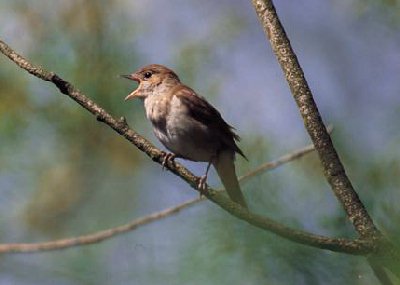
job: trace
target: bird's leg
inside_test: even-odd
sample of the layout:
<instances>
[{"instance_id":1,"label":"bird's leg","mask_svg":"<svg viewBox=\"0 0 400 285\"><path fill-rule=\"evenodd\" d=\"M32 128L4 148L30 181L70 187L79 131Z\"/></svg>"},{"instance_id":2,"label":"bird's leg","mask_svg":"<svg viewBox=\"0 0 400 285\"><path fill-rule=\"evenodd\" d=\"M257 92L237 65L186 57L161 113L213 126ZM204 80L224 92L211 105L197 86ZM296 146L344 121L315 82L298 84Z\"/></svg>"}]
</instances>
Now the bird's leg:
<instances>
[{"instance_id":1,"label":"bird's leg","mask_svg":"<svg viewBox=\"0 0 400 285\"><path fill-rule=\"evenodd\" d=\"M199 180L198 187L198 188L200 192L200 197L205 193L207 192L207 183L206 185L209 170L212 162L212 158L208 163L206 170L206 171L205 175L201 176Z\"/></svg>"},{"instance_id":2,"label":"bird's leg","mask_svg":"<svg viewBox=\"0 0 400 285\"><path fill-rule=\"evenodd\" d=\"M174 163L174 159L176 158L176 155L172 153L167 153L163 151L162 154L164 158L163 159L162 166L162 170L166 170L165 169L166 166L169 162Z\"/></svg>"}]
</instances>

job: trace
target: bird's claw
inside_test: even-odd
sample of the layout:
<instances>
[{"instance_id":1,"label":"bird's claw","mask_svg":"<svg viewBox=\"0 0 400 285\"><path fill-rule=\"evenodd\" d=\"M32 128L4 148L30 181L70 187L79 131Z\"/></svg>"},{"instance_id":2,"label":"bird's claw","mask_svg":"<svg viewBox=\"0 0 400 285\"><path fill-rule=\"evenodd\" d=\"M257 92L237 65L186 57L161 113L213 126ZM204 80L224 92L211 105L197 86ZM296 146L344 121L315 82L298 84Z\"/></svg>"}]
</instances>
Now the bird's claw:
<instances>
[{"instance_id":1,"label":"bird's claw","mask_svg":"<svg viewBox=\"0 0 400 285\"><path fill-rule=\"evenodd\" d=\"M174 160L176 156L174 155L176 154L171 153L167 153L163 152L162 154L164 158L163 159L162 166L162 170L165 170L167 164L171 162L172 163L174 163Z\"/></svg>"},{"instance_id":2,"label":"bird's claw","mask_svg":"<svg viewBox=\"0 0 400 285\"><path fill-rule=\"evenodd\" d=\"M199 177L198 188L200 192L200 199L203 195L207 194L208 189L206 181L207 181L207 175L206 175Z\"/></svg>"}]
</instances>

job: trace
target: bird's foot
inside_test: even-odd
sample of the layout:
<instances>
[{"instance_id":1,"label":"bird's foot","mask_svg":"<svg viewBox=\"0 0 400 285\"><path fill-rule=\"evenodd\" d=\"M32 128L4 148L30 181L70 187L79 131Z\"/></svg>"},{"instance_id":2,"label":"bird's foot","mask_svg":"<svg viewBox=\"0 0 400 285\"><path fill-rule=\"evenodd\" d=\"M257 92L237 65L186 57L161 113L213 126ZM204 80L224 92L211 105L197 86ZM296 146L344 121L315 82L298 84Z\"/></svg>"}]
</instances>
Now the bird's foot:
<instances>
[{"instance_id":1,"label":"bird's foot","mask_svg":"<svg viewBox=\"0 0 400 285\"><path fill-rule=\"evenodd\" d=\"M199 180L198 184L198 188L200 192L200 199L203 195L207 194L208 190L207 183L206 184L207 179L207 175L204 175L200 177Z\"/></svg>"},{"instance_id":2,"label":"bird's foot","mask_svg":"<svg viewBox=\"0 0 400 285\"><path fill-rule=\"evenodd\" d=\"M170 153L162 152L163 158L164 156L162 164L162 170L165 170L167 164L170 163L174 163L174 159L176 158L176 155L172 153Z\"/></svg>"}]
</instances>

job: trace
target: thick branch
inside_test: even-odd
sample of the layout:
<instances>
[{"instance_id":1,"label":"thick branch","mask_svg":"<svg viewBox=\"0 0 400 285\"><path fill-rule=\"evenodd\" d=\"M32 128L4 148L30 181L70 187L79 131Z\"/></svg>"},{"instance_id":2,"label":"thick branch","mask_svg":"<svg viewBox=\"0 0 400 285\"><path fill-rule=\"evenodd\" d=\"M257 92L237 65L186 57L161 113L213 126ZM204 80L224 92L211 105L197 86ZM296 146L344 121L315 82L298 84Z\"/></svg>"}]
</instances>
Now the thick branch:
<instances>
[{"instance_id":1,"label":"thick branch","mask_svg":"<svg viewBox=\"0 0 400 285\"><path fill-rule=\"evenodd\" d=\"M324 173L336 196L343 206L350 220L361 237L365 237L369 236L376 237L380 236L378 229L374 226L373 222L354 189L346 173L323 122L314 100L310 89L305 79L303 71L291 46L290 42L278 17L275 9L272 0L252 0L254 6L257 14L271 45L285 75L293 96L298 106L306 128L315 146L321 161Z\"/></svg>"},{"instance_id":2,"label":"thick branch","mask_svg":"<svg viewBox=\"0 0 400 285\"><path fill-rule=\"evenodd\" d=\"M280 224L270 219L258 215L252 214L217 191L210 189L206 194L207 198L216 203L221 207L233 215L255 226L272 232L283 237L293 241L312 246L329 250L354 254L365 254L374 249L369 242L356 240L354 241L343 239L334 239L308 233L303 231L295 230ZM103 109L84 95L70 83L62 79L53 73L31 64L21 56L17 54L4 42L0 41L0 51L7 56L20 67L26 70L35 76L47 81L53 82L59 89L63 93L70 97L90 112L95 115L98 120L108 125L132 143L156 162L162 164L162 153L149 142L131 129L122 117L119 121L115 119ZM178 163L169 163L167 166L169 170L189 183L193 188L197 190L197 186L198 178L183 166Z\"/></svg>"},{"instance_id":3,"label":"thick branch","mask_svg":"<svg viewBox=\"0 0 400 285\"><path fill-rule=\"evenodd\" d=\"M398 249L386 239L375 226L372 220L358 196L345 172L344 168L329 136L305 78L304 73L292 48L290 42L280 21L277 14L272 0L252 0L252 2L262 26L270 42L272 48L284 73L292 94L299 108L306 129L315 147L321 161L324 173L327 180L336 196L341 203L349 219L361 237L369 240L373 242L376 248L375 256L381 256L381 261L395 274L400 278L400 257Z\"/></svg>"}]
</instances>

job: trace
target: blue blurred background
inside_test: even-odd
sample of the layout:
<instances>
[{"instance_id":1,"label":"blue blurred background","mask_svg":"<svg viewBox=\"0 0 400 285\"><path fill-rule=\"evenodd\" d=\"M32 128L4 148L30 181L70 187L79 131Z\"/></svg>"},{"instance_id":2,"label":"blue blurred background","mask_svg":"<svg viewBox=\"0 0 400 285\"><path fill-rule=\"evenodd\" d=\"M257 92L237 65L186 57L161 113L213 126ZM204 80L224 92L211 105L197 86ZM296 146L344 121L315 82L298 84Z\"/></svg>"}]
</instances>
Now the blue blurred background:
<instances>
[{"instance_id":1,"label":"blue blurred background","mask_svg":"<svg viewBox=\"0 0 400 285\"><path fill-rule=\"evenodd\" d=\"M167 65L178 73L183 81L208 99L238 131L242 138L240 146L249 158L249 162L237 158L238 173L243 174L261 164L310 142L279 66L267 42L250 1L185 1L181 0L49 1L0 1L0 38L34 63L53 71L69 81L115 116L125 116L132 127L159 146L144 115L141 102L124 102L123 98L136 86L116 75L129 73L146 64L155 63ZM0 56L0 243L37 242L81 235L123 224L130 220L174 205L197 196L184 182L150 161L147 157L67 97L60 94L53 85L40 80L19 69L4 56ZM395 243L399 244L400 131L400 67L399 0L302 1L276 0L277 9L299 59L325 122L335 125L333 138L351 180L377 225ZM257 229L232 217L210 202L205 201L175 215L99 244L51 252L0 256L0 284L374 284L378 284L364 258L334 253L298 245ZM317 156L313 154L272 172L254 178L243 186L251 208L291 226L334 237L357 237L324 179ZM199 175L204 172L205 164L182 162ZM213 171L210 184L218 188L219 182Z\"/></svg>"}]
</instances>

